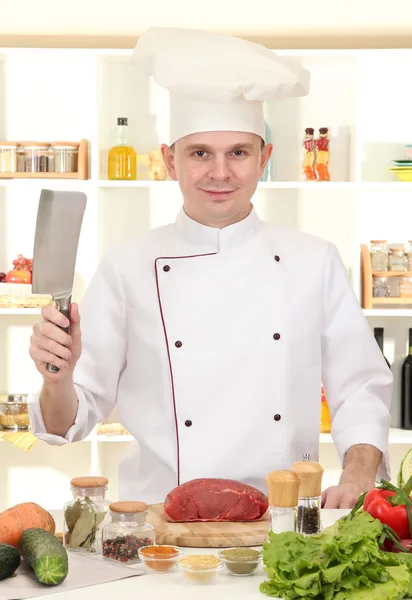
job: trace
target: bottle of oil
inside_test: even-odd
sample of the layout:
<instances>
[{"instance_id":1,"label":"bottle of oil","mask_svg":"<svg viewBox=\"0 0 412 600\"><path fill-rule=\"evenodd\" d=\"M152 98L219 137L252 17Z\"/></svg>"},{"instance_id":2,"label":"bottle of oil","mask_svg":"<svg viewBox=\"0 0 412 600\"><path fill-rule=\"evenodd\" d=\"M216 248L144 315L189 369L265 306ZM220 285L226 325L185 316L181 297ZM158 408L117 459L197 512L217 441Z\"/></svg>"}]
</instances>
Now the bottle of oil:
<instances>
[{"instance_id":1,"label":"bottle of oil","mask_svg":"<svg viewBox=\"0 0 412 600\"><path fill-rule=\"evenodd\" d=\"M118 118L117 122L116 145L109 150L108 159L108 176L109 180L136 180L136 151L128 143L127 137L128 119L126 118Z\"/></svg>"}]
</instances>

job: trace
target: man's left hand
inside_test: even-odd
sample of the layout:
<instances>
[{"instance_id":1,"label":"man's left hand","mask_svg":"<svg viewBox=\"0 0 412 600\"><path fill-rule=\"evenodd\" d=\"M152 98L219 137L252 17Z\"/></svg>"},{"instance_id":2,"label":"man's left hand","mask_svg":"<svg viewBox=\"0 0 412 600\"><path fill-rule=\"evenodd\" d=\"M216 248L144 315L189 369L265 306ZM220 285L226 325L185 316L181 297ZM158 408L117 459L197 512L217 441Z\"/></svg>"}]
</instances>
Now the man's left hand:
<instances>
[{"instance_id":1,"label":"man's left hand","mask_svg":"<svg viewBox=\"0 0 412 600\"><path fill-rule=\"evenodd\" d=\"M324 491L322 493L322 508L329 509L349 509L353 508L361 494L366 491L364 487L352 482L342 483L336 486L329 487Z\"/></svg>"}]
</instances>

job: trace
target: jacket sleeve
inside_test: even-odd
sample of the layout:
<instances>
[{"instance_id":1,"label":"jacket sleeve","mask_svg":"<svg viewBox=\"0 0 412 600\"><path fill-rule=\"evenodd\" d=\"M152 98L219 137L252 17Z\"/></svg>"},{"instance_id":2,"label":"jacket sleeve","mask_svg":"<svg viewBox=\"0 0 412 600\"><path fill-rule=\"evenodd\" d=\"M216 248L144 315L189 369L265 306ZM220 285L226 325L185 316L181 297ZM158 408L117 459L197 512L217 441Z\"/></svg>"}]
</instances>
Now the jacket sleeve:
<instances>
[{"instance_id":1,"label":"jacket sleeve","mask_svg":"<svg viewBox=\"0 0 412 600\"><path fill-rule=\"evenodd\" d=\"M326 255L324 278L324 303L322 337L322 378L332 418L332 436L342 464L346 453L351 446L358 444L366 444L374 446L382 452L383 456L377 475L378 482L382 477L389 478L390 470L388 447L393 380L392 372L388 367L376 342L354 292L341 259L335 246L329 245Z\"/></svg>"},{"instance_id":2,"label":"jacket sleeve","mask_svg":"<svg viewBox=\"0 0 412 600\"><path fill-rule=\"evenodd\" d=\"M75 422L64 437L47 433L44 423L39 402L40 392L35 398L29 410L32 432L36 437L53 445L60 445L85 439L91 432L98 422L109 416L115 406L119 379L126 362L127 335L126 310L121 280L113 259L106 257L99 266L91 281L81 306L82 353L74 371L74 383L79 403Z\"/></svg>"}]
</instances>

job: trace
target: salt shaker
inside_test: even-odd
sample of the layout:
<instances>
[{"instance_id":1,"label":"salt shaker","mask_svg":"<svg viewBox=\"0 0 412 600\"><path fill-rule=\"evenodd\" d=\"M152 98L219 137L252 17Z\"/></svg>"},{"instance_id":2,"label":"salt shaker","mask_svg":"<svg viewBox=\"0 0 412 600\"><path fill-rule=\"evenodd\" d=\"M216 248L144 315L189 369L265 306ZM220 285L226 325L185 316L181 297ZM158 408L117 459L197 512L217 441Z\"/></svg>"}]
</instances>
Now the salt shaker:
<instances>
[{"instance_id":1,"label":"salt shaker","mask_svg":"<svg viewBox=\"0 0 412 600\"><path fill-rule=\"evenodd\" d=\"M300 482L297 515L296 531L306 535L312 535L321 532L321 488L322 478L324 470L318 462L308 460L306 454L303 460L294 463L291 468L299 476Z\"/></svg>"},{"instance_id":2,"label":"salt shaker","mask_svg":"<svg viewBox=\"0 0 412 600\"><path fill-rule=\"evenodd\" d=\"M277 470L271 472L266 478L266 483L268 491L269 509L271 525L271 530L276 533L295 531L296 527L296 522L298 499L298 494L300 482L299 476L292 470Z\"/></svg>"}]
</instances>

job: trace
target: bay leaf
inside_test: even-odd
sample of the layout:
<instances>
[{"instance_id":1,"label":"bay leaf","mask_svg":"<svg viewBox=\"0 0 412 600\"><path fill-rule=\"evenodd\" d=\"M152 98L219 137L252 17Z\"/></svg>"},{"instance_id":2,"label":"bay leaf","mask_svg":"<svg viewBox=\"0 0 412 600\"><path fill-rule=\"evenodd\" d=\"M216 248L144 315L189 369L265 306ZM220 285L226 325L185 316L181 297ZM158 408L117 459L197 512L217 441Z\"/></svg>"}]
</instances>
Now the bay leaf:
<instances>
[{"instance_id":1,"label":"bay leaf","mask_svg":"<svg viewBox=\"0 0 412 600\"><path fill-rule=\"evenodd\" d=\"M70 536L69 547L75 548L82 545L93 530L95 523L95 518L96 514L92 507L82 507L81 514L79 518L76 522L73 530Z\"/></svg>"},{"instance_id":2,"label":"bay leaf","mask_svg":"<svg viewBox=\"0 0 412 600\"><path fill-rule=\"evenodd\" d=\"M81 510L82 510L80 501L77 500L70 506L66 508L65 513L65 518L68 530L72 532L76 523L76 521L80 518L81 514Z\"/></svg>"}]
</instances>

